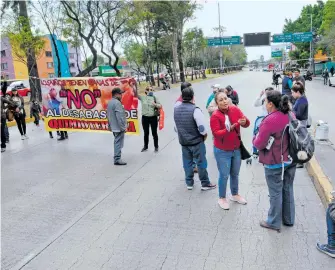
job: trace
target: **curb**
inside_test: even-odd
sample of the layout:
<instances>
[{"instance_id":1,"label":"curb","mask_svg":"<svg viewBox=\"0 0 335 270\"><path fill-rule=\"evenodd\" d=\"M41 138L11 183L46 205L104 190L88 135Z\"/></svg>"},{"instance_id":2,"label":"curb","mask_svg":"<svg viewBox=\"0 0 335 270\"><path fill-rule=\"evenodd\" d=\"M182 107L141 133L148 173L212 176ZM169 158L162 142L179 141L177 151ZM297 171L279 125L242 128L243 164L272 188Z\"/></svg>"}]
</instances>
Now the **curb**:
<instances>
[{"instance_id":1,"label":"curb","mask_svg":"<svg viewBox=\"0 0 335 270\"><path fill-rule=\"evenodd\" d=\"M328 204L331 202L332 198L331 192L333 189L330 179L325 175L321 167L315 157L314 155L313 157L307 164L306 168L310 176L319 195L324 206L324 207L328 207Z\"/></svg>"},{"instance_id":2,"label":"curb","mask_svg":"<svg viewBox=\"0 0 335 270\"><path fill-rule=\"evenodd\" d=\"M7 121L7 125L8 127L12 127L17 125L15 120L11 121ZM31 117L25 119L27 124L28 123L35 121L34 120L34 118L29 118Z\"/></svg>"}]
</instances>

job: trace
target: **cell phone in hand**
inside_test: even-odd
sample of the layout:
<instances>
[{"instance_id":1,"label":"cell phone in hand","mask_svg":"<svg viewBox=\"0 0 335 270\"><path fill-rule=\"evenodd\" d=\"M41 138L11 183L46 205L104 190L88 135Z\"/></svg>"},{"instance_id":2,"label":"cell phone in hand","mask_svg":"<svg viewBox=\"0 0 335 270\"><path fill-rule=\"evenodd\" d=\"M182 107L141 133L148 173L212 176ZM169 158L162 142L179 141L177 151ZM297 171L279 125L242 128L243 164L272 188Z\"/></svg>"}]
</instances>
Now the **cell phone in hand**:
<instances>
[{"instance_id":1,"label":"cell phone in hand","mask_svg":"<svg viewBox=\"0 0 335 270\"><path fill-rule=\"evenodd\" d=\"M269 150L270 150L271 147L274 141L275 140L273 136L270 136L270 137L267 144L266 149Z\"/></svg>"}]
</instances>

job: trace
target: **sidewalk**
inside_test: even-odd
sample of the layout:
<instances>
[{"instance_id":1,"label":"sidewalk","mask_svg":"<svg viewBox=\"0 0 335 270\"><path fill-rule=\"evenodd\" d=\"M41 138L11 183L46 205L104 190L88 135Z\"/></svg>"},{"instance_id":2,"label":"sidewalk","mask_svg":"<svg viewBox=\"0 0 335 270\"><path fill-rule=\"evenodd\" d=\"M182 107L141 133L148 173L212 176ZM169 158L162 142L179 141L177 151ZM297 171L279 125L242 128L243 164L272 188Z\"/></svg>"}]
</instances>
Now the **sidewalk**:
<instances>
[{"instance_id":1,"label":"sidewalk","mask_svg":"<svg viewBox=\"0 0 335 270\"><path fill-rule=\"evenodd\" d=\"M256 270L263 269L300 270L333 269L334 260L317 251L315 247L317 241L326 242L325 211L306 170L298 170L295 183L296 225L291 228L284 227L281 233L265 230L259 226L259 221L266 216L269 205L268 193L262 166L254 162L249 168L243 162L241 170L240 191L249 202L246 206L232 204L229 211L221 210L217 204L217 190L202 192L198 180L193 191L186 190L181 160L181 150L176 135L173 130L173 104L180 92L179 88L157 94L164 105L166 114L165 129L160 134L160 153L154 154L152 144L148 152L140 153L143 137L127 136L124 151L124 158L129 164L123 168L112 166L112 150L113 138L111 134L71 133L68 141L49 140L47 132L31 131L27 135L36 134L26 141L20 141L16 127L10 128L12 141L2 159L2 269L78 269L82 270L103 269L181 269ZM241 95L241 107L252 120L256 113L249 103L254 94L247 90L257 87L243 84L245 74L236 74L194 85L197 99L201 108L210 88L213 83L233 84ZM209 136L206 143L210 178L216 184L218 175L212 149L212 140ZM251 141L251 129L242 133L245 141Z\"/></svg>"}]
</instances>

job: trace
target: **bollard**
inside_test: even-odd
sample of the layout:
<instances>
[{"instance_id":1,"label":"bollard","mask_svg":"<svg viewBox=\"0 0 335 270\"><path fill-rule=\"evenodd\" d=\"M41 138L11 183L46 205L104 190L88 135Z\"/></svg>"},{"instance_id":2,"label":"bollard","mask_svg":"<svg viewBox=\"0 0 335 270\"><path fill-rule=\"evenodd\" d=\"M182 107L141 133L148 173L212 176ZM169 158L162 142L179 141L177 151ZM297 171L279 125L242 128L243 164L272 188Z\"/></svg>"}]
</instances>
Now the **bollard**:
<instances>
[{"instance_id":1,"label":"bollard","mask_svg":"<svg viewBox=\"0 0 335 270\"><path fill-rule=\"evenodd\" d=\"M316 125L315 138L317 140L323 141L327 141L328 139L329 131L329 127L327 123L321 120L319 120Z\"/></svg>"}]
</instances>

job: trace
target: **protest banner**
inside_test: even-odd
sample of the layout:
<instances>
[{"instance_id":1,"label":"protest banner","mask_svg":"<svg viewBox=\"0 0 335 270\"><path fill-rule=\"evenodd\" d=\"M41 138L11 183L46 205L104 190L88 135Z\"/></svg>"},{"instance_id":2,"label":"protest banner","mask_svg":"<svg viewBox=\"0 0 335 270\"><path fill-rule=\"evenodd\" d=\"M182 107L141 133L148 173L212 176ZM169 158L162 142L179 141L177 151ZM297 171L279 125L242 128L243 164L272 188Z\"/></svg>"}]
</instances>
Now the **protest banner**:
<instances>
[{"instance_id":1,"label":"protest banner","mask_svg":"<svg viewBox=\"0 0 335 270\"><path fill-rule=\"evenodd\" d=\"M109 132L107 116L107 106L109 101L112 97L112 90L117 87L125 91L121 101L125 109L128 125L127 130L127 134L139 134L138 108L137 87L136 81L132 78L108 77L87 77L79 78L76 77L72 78L41 79L42 101L42 106L46 131L70 131L93 132Z\"/></svg>"}]
</instances>

